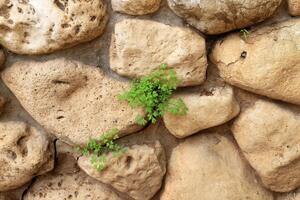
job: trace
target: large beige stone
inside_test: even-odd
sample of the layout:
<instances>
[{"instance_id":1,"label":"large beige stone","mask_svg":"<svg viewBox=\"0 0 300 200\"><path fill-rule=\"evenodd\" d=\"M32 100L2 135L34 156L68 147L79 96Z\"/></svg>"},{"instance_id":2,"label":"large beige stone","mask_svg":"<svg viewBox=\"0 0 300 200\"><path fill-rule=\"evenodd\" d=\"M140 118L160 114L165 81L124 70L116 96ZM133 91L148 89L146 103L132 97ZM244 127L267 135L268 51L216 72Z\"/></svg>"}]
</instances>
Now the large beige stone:
<instances>
[{"instance_id":1,"label":"large beige stone","mask_svg":"<svg viewBox=\"0 0 300 200\"><path fill-rule=\"evenodd\" d=\"M74 45L91 40L102 34L108 19L106 12L106 6L102 0L77 1L59 0L28 0L24 1L10 0L0 0L0 7L1 12L0 19L0 43L11 51L21 54L40 54L52 52L56 50L74 46Z\"/></svg>"},{"instance_id":2,"label":"large beige stone","mask_svg":"<svg viewBox=\"0 0 300 200\"><path fill-rule=\"evenodd\" d=\"M116 11L127 14L132 15L143 15L152 13L158 10L160 6L161 0L113 0L111 1L113 10Z\"/></svg>"},{"instance_id":3,"label":"large beige stone","mask_svg":"<svg viewBox=\"0 0 300 200\"><path fill-rule=\"evenodd\" d=\"M239 105L234 97L234 93L232 87L219 80L214 78L210 75L208 79L203 86L191 89L185 89L184 91L178 92L172 97L176 99L181 98L184 102L188 109L187 114L180 116L167 113L163 116L164 123L168 130L175 136L179 138L183 138L196 133L201 130L216 126L223 124L227 122L236 116L239 112Z\"/></svg>"},{"instance_id":4,"label":"large beige stone","mask_svg":"<svg viewBox=\"0 0 300 200\"><path fill-rule=\"evenodd\" d=\"M43 132L39 131L35 128L30 126L23 122L0 122L0 188L0 192L1 192L17 188L28 182L35 176L46 172L53 169L53 159L54 158L53 151L53 147L51 143Z\"/></svg>"},{"instance_id":5,"label":"large beige stone","mask_svg":"<svg viewBox=\"0 0 300 200\"><path fill-rule=\"evenodd\" d=\"M54 171L45 175L38 177L34 183L30 187L28 191L24 194L23 200L70 200L68 199L77 200L124 200L121 197L106 186L99 182L91 178L81 171L76 164L76 159L74 159L70 153L64 150L67 150L62 146L57 149L58 153L56 166Z\"/></svg>"},{"instance_id":6,"label":"large beige stone","mask_svg":"<svg viewBox=\"0 0 300 200\"><path fill-rule=\"evenodd\" d=\"M300 0L288 0L289 13L294 16L300 16Z\"/></svg>"},{"instance_id":7,"label":"large beige stone","mask_svg":"<svg viewBox=\"0 0 300 200\"><path fill-rule=\"evenodd\" d=\"M49 131L66 142L82 145L88 141L90 137L96 138L106 131L116 128L120 130L120 136L134 132L142 128L135 123L135 119L138 114L143 115L143 112L139 109L131 109L127 103L117 99L117 95L123 91L128 89L129 84L115 80L106 75L98 68L73 61L62 59L58 59L45 62L31 62L27 61L16 63L2 73L2 78L5 83L16 96L24 107L32 116L37 121Z\"/></svg>"},{"instance_id":8,"label":"large beige stone","mask_svg":"<svg viewBox=\"0 0 300 200\"><path fill-rule=\"evenodd\" d=\"M273 14L279 6L283 0L225 0L221 1L203 0L168 0L169 5L172 10L179 16L183 18L190 24L206 34L219 34L224 33L229 31L246 27L262 21L273 15Z\"/></svg>"},{"instance_id":9,"label":"large beige stone","mask_svg":"<svg viewBox=\"0 0 300 200\"><path fill-rule=\"evenodd\" d=\"M168 64L169 67L174 69L181 82L180 86L200 85L205 79L207 64L205 41L200 35L186 28L174 27L153 21L145 20L128 19L120 22L115 25L115 32L112 37L110 52L110 63L111 69L118 73L118 74L132 78L139 78L146 75L159 68L164 63Z\"/></svg>"},{"instance_id":10,"label":"large beige stone","mask_svg":"<svg viewBox=\"0 0 300 200\"><path fill-rule=\"evenodd\" d=\"M88 157L81 157L78 161L78 165L88 174L92 177L106 184L110 185L119 191L126 194L132 198L136 200L148 200L152 198L156 192L160 189L164 175L166 171L166 161L164 151L162 147L158 141L154 144L146 145L134 145L128 148L126 152L119 156L110 156L110 157L106 164L106 167L100 172L93 167Z\"/></svg>"},{"instance_id":11,"label":"large beige stone","mask_svg":"<svg viewBox=\"0 0 300 200\"><path fill-rule=\"evenodd\" d=\"M243 100L242 112L232 125L232 131L239 146L251 165L257 172L261 178L265 186L272 190L280 192L285 192L290 191L300 186L300 111L299 107L271 101L247 95Z\"/></svg>"},{"instance_id":12,"label":"large beige stone","mask_svg":"<svg viewBox=\"0 0 300 200\"><path fill-rule=\"evenodd\" d=\"M246 90L272 98L281 100L296 104L300 104L300 31L300 19L292 19L284 22L265 27L259 28L251 32L247 39L241 37L238 33L230 35L217 43L211 55L211 59L218 67L221 75L226 82Z\"/></svg>"},{"instance_id":13,"label":"large beige stone","mask_svg":"<svg viewBox=\"0 0 300 200\"><path fill-rule=\"evenodd\" d=\"M164 189L162 192L160 200L220 200L272 200L273 198L271 193L264 189L256 179L250 167L245 164L244 160L240 157L239 152L233 141L222 134L212 133L207 133L203 134L199 134L191 137L187 139L173 150L168 166L167 174Z\"/></svg>"}]
</instances>

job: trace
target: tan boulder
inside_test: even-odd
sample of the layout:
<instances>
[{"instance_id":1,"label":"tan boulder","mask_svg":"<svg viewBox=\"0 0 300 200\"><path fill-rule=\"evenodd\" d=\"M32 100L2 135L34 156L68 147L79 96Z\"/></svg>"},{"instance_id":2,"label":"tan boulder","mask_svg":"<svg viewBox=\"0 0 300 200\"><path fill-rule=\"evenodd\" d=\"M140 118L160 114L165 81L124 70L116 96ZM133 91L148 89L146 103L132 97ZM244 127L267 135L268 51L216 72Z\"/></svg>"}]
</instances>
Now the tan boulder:
<instances>
[{"instance_id":1,"label":"tan boulder","mask_svg":"<svg viewBox=\"0 0 300 200\"><path fill-rule=\"evenodd\" d=\"M53 154L54 150L52 145L45 134L23 122L0 122L0 192L18 188L31 180L35 176L52 170L54 162L53 161L54 156Z\"/></svg>"},{"instance_id":2,"label":"tan boulder","mask_svg":"<svg viewBox=\"0 0 300 200\"><path fill-rule=\"evenodd\" d=\"M207 63L205 41L200 35L188 29L179 27L173 27L158 22L146 20L127 19L120 22L115 25L115 32L112 37L110 52L110 63L111 69L121 75L132 78L139 78L148 74L157 69L163 64L168 64L169 67L174 69L181 82L180 86L198 85L204 82L206 73Z\"/></svg>"},{"instance_id":3,"label":"tan boulder","mask_svg":"<svg viewBox=\"0 0 300 200\"><path fill-rule=\"evenodd\" d=\"M300 191L298 188L298 190L288 193L283 193L278 195L276 199L277 200L300 200Z\"/></svg>"},{"instance_id":4,"label":"tan boulder","mask_svg":"<svg viewBox=\"0 0 300 200\"><path fill-rule=\"evenodd\" d=\"M124 200L122 198L106 186L99 182L91 178L81 171L76 164L76 159L74 159L70 153L60 149L65 147L62 146L57 149L58 153L56 166L54 171L45 175L38 177L25 194L22 200L62 200L66 199L79 200Z\"/></svg>"},{"instance_id":5,"label":"tan boulder","mask_svg":"<svg viewBox=\"0 0 300 200\"><path fill-rule=\"evenodd\" d=\"M111 186L120 192L124 193L136 200L150 200L161 187L163 178L166 171L166 161L164 151L162 147L158 141L154 144L148 145L134 145L128 148L127 151L119 156L111 156L107 162L106 167L100 172L94 168L91 164L90 159L86 157L80 157L78 161L78 165L88 174L92 177L102 182Z\"/></svg>"},{"instance_id":6,"label":"tan boulder","mask_svg":"<svg viewBox=\"0 0 300 200\"><path fill-rule=\"evenodd\" d=\"M231 84L246 90L272 98L281 100L296 104L300 104L300 44L300 19L292 19L284 22L265 27L260 28L251 32L247 39L243 38L238 33L230 35L216 44L211 55L211 60L219 67L220 74L225 81Z\"/></svg>"},{"instance_id":7,"label":"tan boulder","mask_svg":"<svg viewBox=\"0 0 300 200\"><path fill-rule=\"evenodd\" d=\"M228 138L224 134L212 133L199 134L188 138L174 149L173 150L169 161L168 166L164 189L162 192L160 200L218 200L273 200L272 194L263 188L256 179L254 174L251 169L240 156L239 152L232 139Z\"/></svg>"},{"instance_id":8,"label":"tan boulder","mask_svg":"<svg viewBox=\"0 0 300 200\"><path fill-rule=\"evenodd\" d=\"M273 14L279 6L283 0L226 0L222 1L200 0L168 0L168 3L171 9L179 16L183 18L190 24L206 34L219 34L227 32L232 30L239 29L261 22L273 15Z\"/></svg>"},{"instance_id":9,"label":"tan boulder","mask_svg":"<svg viewBox=\"0 0 300 200\"><path fill-rule=\"evenodd\" d=\"M92 40L102 34L108 20L108 17L106 13L106 6L102 0L77 1L57 0L41 0L37 1L33 0L17 1L2 0L0 3L1 16L0 17L0 43L11 51L21 54L38 54L49 53L59 49L68 48L80 43Z\"/></svg>"},{"instance_id":10,"label":"tan boulder","mask_svg":"<svg viewBox=\"0 0 300 200\"><path fill-rule=\"evenodd\" d=\"M131 109L127 103L116 98L118 94L128 89L129 84L115 80L106 75L98 68L80 63L76 61L71 61L63 59L58 59L45 62L32 62L26 61L16 63L2 73L2 78L5 83L16 96L24 107L34 119L47 129L49 133L52 133L63 140L69 143L81 145L86 144L90 137L96 138L106 131L116 128L120 130L120 136L134 132L142 128L136 124L135 119L138 114L143 115L143 112L139 109Z\"/></svg>"},{"instance_id":11,"label":"tan boulder","mask_svg":"<svg viewBox=\"0 0 300 200\"><path fill-rule=\"evenodd\" d=\"M294 16L300 16L300 0L288 0L288 3L289 13Z\"/></svg>"},{"instance_id":12,"label":"tan boulder","mask_svg":"<svg viewBox=\"0 0 300 200\"><path fill-rule=\"evenodd\" d=\"M257 172L265 186L273 191L284 192L290 191L300 186L300 108L298 107L255 97L248 96L244 97L242 111L238 118L234 122L232 126L232 131L237 142L243 153L251 165Z\"/></svg>"},{"instance_id":13,"label":"tan boulder","mask_svg":"<svg viewBox=\"0 0 300 200\"><path fill-rule=\"evenodd\" d=\"M113 0L111 1L113 10L116 11L127 14L132 15L142 15L149 14L155 12L159 9L161 1L162 0Z\"/></svg>"},{"instance_id":14,"label":"tan boulder","mask_svg":"<svg viewBox=\"0 0 300 200\"><path fill-rule=\"evenodd\" d=\"M179 138L183 138L189 136L198 132L198 131L223 124L227 122L236 116L239 112L239 105L234 97L234 93L232 87L226 84L219 80L215 80L209 77L207 81L203 84L205 85L195 88L189 89L185 89L184 91L178 92L172 97L176 99L181 98L184 102L188 109L187 114L180 116L167 113L163 116L163 118L166 128L175 136Z\"/></svg>"}]
</instances>

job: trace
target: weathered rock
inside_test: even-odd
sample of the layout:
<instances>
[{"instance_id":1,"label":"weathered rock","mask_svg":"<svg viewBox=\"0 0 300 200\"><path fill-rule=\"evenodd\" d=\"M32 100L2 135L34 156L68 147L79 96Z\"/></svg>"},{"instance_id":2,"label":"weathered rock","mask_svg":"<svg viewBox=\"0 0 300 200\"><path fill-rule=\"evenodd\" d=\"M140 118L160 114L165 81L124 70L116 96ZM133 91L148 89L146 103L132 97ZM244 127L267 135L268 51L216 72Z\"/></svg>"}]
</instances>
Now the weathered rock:
<instances>
[{"instance_id":1,"label":"weathered rock","mask_svg":"<svg viewBox=\"0 0 300 200\"><path fill-rule=\"evenodd\" d=\"M5 83L16 96L27 111L43 126L47 129L49 133L53 133L58 137L67 142L82 145L88 141L89 137L96 138L103 133L113 128L119 129L121 136L134 132L142 128L135 123L135 119L138 114L143 115L143 112L139 109L131 109L126 102L117 100L117 95L128 88L130 84L115 80L107 76L98 68L73 61L62 59L57 59L45 62L20 62L7 69L2 73L2 77Z\"/></svg>"},{"instance_id":2,"label":"weathered rock","mask_svg":"<svg viewBox=\"0 0 300 200\"><path fill-rule=\"evenodd\" d=\"M161 195L161 200L200 200L198 199L213 200L219 199L226 200L239 200L243 199L252 200L273 200L272 194L266 190L257 182L254 174L241 158L237 149L232 140L221 134L211 133L206 134L200 134L190 137L173 150L168 166L167 174L164 189Z\"/></svg>"},{"instance_id":3,"label":"weathered rock","mask_svg":"<svg viewBox=\"0 0 300 200\"><path fill-rule=\"evenodd\" d=\"M170 132L175 136L179 138L183 138L196 133L201 130L216 126L225 123L235 117L239 112L239 105L234 97L234 93L232 87L226 84L219 80L209 77L209 79L205 82L203 86L191 89L186 89L181 92L177 92L172 98L181 98L185 103L188 109L187 114L182 116L174 115L166 113L163 118L165 125Z\"/></svg>"},{"instance_id":4,"label":"weathered rock","mask_svg":"<svg viewBox=\"0 0 300 200\"><path fill-rule=\"evenodd\" d=\"M38 177L32 185L24 196L23 200L62 200L66 199L79 200L122 200L122 198L106 186L99 182L87 176L84 172L80 171L80 170L76 164L76 160L67 152L61 152L59 148L58 151L57 164L54 171L45 175Z\"/></svg>"},{"instance_id":5,"label":"weathered rock","mask_svg":"<svg viewBox=\"0 0 300 200\"><path fill-rule=\"evenodd\" d=\"M49 53L59 49L71 47L77 44L91 40L102 34L108 20L108 17L106 13L106 7L102 0L77 1L59 0L42 0L36 1L32 0L20 1L16 1L2 0L0 3L1 16L0 17L0 43L11 51L21 54L38 54Z\"/></svg>"},{"instance_id":6,"label":"weathered rock","mask_svg":"<svg viewBox=\"0 0 300 200\"><path fill-rule=\"evenodd\" d=\"M0 49L0 67L4 64L5 60L5 55L3 51L3 50Z\"/></svg>"},{"instance_id":7,"label":"weathered rock","mask_svg":"<svg viewBox=\"0 0 300 200\"><path fill-rule=\"evenodd\" d=\"M149 14L155 12L159 9L161 1L162 0L113 0L111 1L113 10L116 11L127 14L132 15L142 15Z\"/></svg>"},{"instance_id":8,"label":"weathered rock","mask_svg":"<svg viewBox=\"0 0 300 200\"><path fill-rule=\"evenodd\" d=\"M246 90L259 94L267 96L271 98L278 99L292 103L300 104L300 44L300 19L292 19L287 21L252 31L246 40L238 34L233 34L218 42L212 52L211 59L218 67L221 75L226 82Z\"/></svg>"},{"instance_id":9,"label":"weathered rock","mask_svg":"<svg viewBox=\"0 0 300 200\"><path fill-rule=\"evenodd\" d=\"M279 6L283 0L226 0L222 1L200 0L168 0L169 5L172 10L179 16L184 18L187 22L201 31L207 34L219 34L224 33L229 31L246 27L262 21L273 15L273 14Z\"/></svg>"},{"instance_id":10,"label":"weathered rock","mask_svg":"<svg viewBox=\"0 0 300 200\"><path fill-rule=\"evenodd\" d=\"M300 191L299 189L293 192L280 194L279 194L276 199L277 200L300 200Z\"/></svg>"},{"instance_id":11,"label":"weathered rock","mask_svg":"<svg viewBox=\"0 0 300 200\"><path fill-rule=\"evenodd\" d=\"M205 41L200 35L186 28L174 27L157 22L146 20L127 19L120 22L115 25L115 32L113 35L110 50L110 63L111 69L121 75L133 78L139 78L146 75L159 68L164 63L168 64L169 67L174 69L178 77L181 81L181 86L198 85L202 83L205 79L207 64Z\"/></svg>"},{"instance_id":12,"label":"weathered rock","mask_svg":"<svg viewBox=\"0 0 300 200\"><path fill-rule=\"evenodd\" d=\"M289 13L294 16L300 16L300 0L288 0Z\"/></svg>"},{"instance_id":13,"label":"weathered rock","mask_svg":"<svg viewBox=\"0 0 300 200\"><path fill-rule=\"evenodd\" d=\"M6 99L4 97L0 96L0 115L1 115L4 109L6 103Z\"/></svg>"},{"instance_id":14,"label":"weathered rock","mask_svg":"<svg viewBox=\"0 0 300 200\"><path fill-rule=\"evenodd\" d=\"M123 154L119 156L115 157L111 156L104 169L100 172L95 169L91 164L89 158L85 157L81 157L78 161L78 165L88 174L92 177L106 184L110 185L119 191L126 194L136 200L147 200L151 199L160 188L162 183L163 178L166 171L166 163L164 151L162 147L158 141L154 144L150 145L134 145L128 148L128 150Z\"/></svg>"},{"instance_id":15,"label":"weathered rock","mask_svg":"<svg viewBox=\"0 0 300 200\"><path fill-rule=\"evenodd\" d=\"M239 146L251 165L257 172L261 178L265 186L272 190L280 192L285 192L290 191L300 186L300 111L299 107L271 101L247 95L243 100L242 112L232 125L232 131Z\"/></svg>"},{"instance_id":16,"label":"weathered rock","mask_svg":"<svg viewBox=\"0 0 300 200\"><path fill-rule=\"evenodd\" d=\"M29 181L35 176L46 172L52 170L54 162L53 161L54 156L53 153L53 147L51 143L47 138L47 136L43 133L25 123L21 122L0 122L0 191L5 191L17 188L21 186Z\"/></svg>"}]
</instances>

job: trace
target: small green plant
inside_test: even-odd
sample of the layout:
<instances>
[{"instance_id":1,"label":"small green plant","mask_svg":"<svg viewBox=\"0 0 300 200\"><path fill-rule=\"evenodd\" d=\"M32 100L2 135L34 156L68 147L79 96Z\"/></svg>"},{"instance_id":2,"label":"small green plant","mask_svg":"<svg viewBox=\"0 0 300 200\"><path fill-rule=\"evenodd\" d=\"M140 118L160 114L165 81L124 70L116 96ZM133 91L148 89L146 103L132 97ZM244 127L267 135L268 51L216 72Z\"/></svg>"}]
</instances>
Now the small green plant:
<instances>
[{"instance_id":1,"label":"small green plant","mask_svg":"<svg viewBox=\"0 0 300 200\"><path fill-rule=\"evenodd\" d=\"M118 134L119 130L115 128L101 135L99 139L90 139L87 144L84 148L79 148L84 156L90 156L90 161L93 167L99 171L102 171L105 167L106 163L108 160L108 153L112 153L113 156L117 156L125 152L126 148L116 143L115 144L115 140L119 138Z\"/></svg>"},{"instance_id":2,"label":"small green plant","mask_svg":"<svg viewBox=\"0 0 300 200\"><path fill-rule=\"evenodd\" d=\"M241 37L246 40L250 34L250 33L251 32L246 29L241 29L240 32Z\"/></svg>"},{"instance_id":3,"label":"small green plant","mask_svg":"<svg viewBox=\"0 0 300 200\"><path fill-rule=\"evenodd\" d=\"M136 118L136 122L140 125L145 125L149 121L154 124L157 120L157 119L163 116L166 111L175 115L183 115L187 113L187 108L182 99L171 99L172 94L176 89L179 82L173 69L168 69L166 64L163 64L159 69L153 72L149 75L137 80L133 81L130 90L123 93L118 96L118 99L121 100L127 101L132 108L143 107L146 112L146 119L139 115Z\"/></svg>"}]
</instances>

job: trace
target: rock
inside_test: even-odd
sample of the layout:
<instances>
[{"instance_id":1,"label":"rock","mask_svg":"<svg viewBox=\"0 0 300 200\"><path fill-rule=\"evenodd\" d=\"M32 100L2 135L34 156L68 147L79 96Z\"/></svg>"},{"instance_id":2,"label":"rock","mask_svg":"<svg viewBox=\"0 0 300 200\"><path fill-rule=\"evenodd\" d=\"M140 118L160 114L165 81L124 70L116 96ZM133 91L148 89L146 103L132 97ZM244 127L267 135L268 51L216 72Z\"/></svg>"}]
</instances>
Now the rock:
<instances>
[{"instance_id":1,"label":"rock","mask_svg":"<svg viewBox=\"0 0 300 200\"><path fill-rule=\"evenodd\" d=\"M300 200L300 191L299 189L295 191L290 193L282 193L277 196L276 200Z\"/></svg>"},{"instance_id":2,"label":"rock","mask_svg":"<svg viewBox=\"0 0 300 200\"><path fill-rule=\"evenodd\" d=\"M300 0L288 0L289 13L294 16L300 16Z\"/></svg>"},{"instance_id":3,"label":"rock","mask_svg":"<svg viewBox=\"0 0 300 200\"><path fill-rule=\"evenodd\" d=\"M263 21L269 17L272 16L279 6L283 0L227 0L221 1L201 0L168 0L169 7L179 16L183 18L190 24L198 29L202 32L208 34L219 34L238 29L244 28Z\"/></svg>"},{"instance_id":4,"label":"rock","mask_svg":"<svg viewBox=\"0 0 300 200\"><path fill-rule=\"evenodd\" d=\"M103 133L114 128L120 129L120 137L143 128L135 123L135 119L138 114L143 116L143 112L139 109L131 109L126 102L117 100L117 95L128 89L129 84L115 80L107 76L98 68L73 61L62 59L57 59L45 62L33 62L27 61L16 63L2 73L2 78L5 83L16 96L24 107L32 116L37 121L51 133L71 144L85 145L90 138L97 138Z\"/></svg>"},{"instance_id":5,"label":"rock","mask_svg":"<svg viewBox=\"0 0 300 200\"><path fill-rule=\"evenodd\" d=\"M110 50L110 63L111 69L121 75L132 78L139 78L146 75L159 68L164 63L168 64L169 67L174 69L181 82L180 86L185 86L198 85L204 82L206 73L207 63L205 44L205 40L198 34L186 28L174 27L157 22L146 20L127 19L120 22L115 25L115 32L113 35Z\"/></svg>"},{"instance_id":6,"label":"rock","mask_svg":"<svg viewBox=\"0 0 300 200\"><path fill-rule=\"evenodd\" d=\"M102 0L77 1L59 0L41 0L36 2L34 0L18 1L1 0L0 5L1 14L0 25L1 29L0 34L0 43L9 50L19 54L40 54L49 53L61 49L67 48L83 42L89 41L101 35L105 27L108 20L108 17L106 13L106 6Z\"/></svg>"},{"instance_id":7,"label":"rock","mask_svg":"<svg viewBox=\"0 0 300 200\"><path fill-rule=\"evenodd\" d=\"M163 118L165 125L170 132L175 136L179 138L183 138L191 135L196 133L201 130L220 125L230 120L236 116L239 112L239 105L234 97L234 93L232 87L226 84L219 80L215 80L209 76L209 79L205 82L203 86L191 89L185 89L184 91L178 92L172 98L181 98L185 103L188 109L187 114L182 116L174 115L166 113Z\"/></svg>"},{"instance_id":8,"label":"rock","mask_svg":"<svg viewBox=\"0 0 300 200\"><path fill-rule=\"evenodd\" d=\"M230 35L223 40L217 43L210 57L213 62L219 67L220 74L225 81L231 84L246 90L272 98L300 105L300 45L300 19L292 19L287 21L252 31L245 41L238 33Z\"/></svg>"},{"instance_id":9,"label":"rock","mask_svg":"<svg viewBox=\"0 0 300 200\"><path fill-rule=\"evenodd\" d=\"M3 51L3 50L0 49L0 68L5 62L5 55Z\"/></svg>"},{"instance_id":10,"label":"rock","mask_svg":"<svg viewBox=\"0 0 300 200\"><path fill-rule=\"evenodd\" d=\"M89 158L85 157L81 157L78 161L78 165L88 174L92 177L106 184L110 185L118 191L126 194L132 198L136 200L150 200L161 187L163 178L166 171L166 161L164 151L162 147L158 141L154 144L150 145L134 145L128 148L128 150L123 154L119 156L115 157L111 157L109 161L107 162L106 167L103 171L99 172L91 165Z\"/></svg>"},{"instance_id":11,"label":"rock","mask_svg":"<svg viewBox=\"0 0 300 200\"><path fill-rule=\"evenodd\" d=\"M257 172L265 186L273 191L284 192L290 191L300 186L300 153L299 149L300 139L300 108L295 106L285 104L264 99L245 96L241 114L239 116L234 122L232 126L232 131L237 142L245 156L251 165Z\"/></svg>"},{"instance_id":12,"label":"rock","mask_svg":"<svg viewBox=\"0 0 300 200\"><path fill-rule=\"evenodd\" d=\"M119 12L131 15L143 15L152 13L156 12L159 8L160 6L161 0L113 0L111 1L113 10Z\"/></svg>"},{"instance_id":13,"label":"rock","mask_svg":"<svg viewBox=\"0 0 300 200\"><path fill-rule=\"evenodd\" d=\"M57 165L54 171L45 175L38 177L36 181L32 185L24 196L23 200L62 200L66 199L79 200L122 200L122 198L106 186L99 182L87 176L84 172L80 171L80 170L76 164L76 160L67 152L62 152L58 149Z\"/></svg>"},{"instance_id":14,"label":"rock","mask_svg":"<svg viewBox=\"0 0 300 200\"><path fill-rule=\"evenodd\" d=\"M54 162L53 161L54 156L53 155L54 150L51 143L46 136L45 133L43 133L23 122L0 122L0 175L0 192L18 188L31 180L35 176L52 170Z\"/></svg>"},{"instance_id":15,"label":"rock","mask_svg":"<svg viewBox=\"0 0 300 200\"><path fill-rule=\"evenodd\" d=\"M162 192L160 200L197 200L201 199L206 200L214 200L218 199L227 200L272 200L273 198L271 193L266 190L258 183L252 170L248 167L240 156L238 150L231 139L227 138L225 135L216 133L209 133L207 134L199 134L188 138L174 149L168 164L167 176L166 177L164 189Z\"/></svg>"},{"instance_id":16,"label":"rock","mask_svg":"<svg viewBox=\"0 0 300 200\"><path fill-rule=\"evenodd\" d=\"M2 114L6 103L6 99L4 97L0 96L0 116Z\"/></svg>"}]
</instances>

